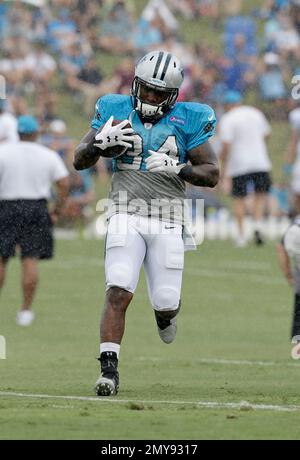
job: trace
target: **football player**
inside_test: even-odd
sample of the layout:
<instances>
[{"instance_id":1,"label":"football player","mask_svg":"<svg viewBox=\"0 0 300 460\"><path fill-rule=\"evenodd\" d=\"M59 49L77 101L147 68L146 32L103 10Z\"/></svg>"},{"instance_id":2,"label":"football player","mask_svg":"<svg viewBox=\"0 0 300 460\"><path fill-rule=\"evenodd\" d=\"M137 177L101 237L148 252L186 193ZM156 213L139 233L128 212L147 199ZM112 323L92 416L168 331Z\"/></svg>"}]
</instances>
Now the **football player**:
<instances>
[{"instance_id":1,"label":"football player","mask_svg":"<svg viewBox=\"0 0 300 460\"><path fill-rule=\"evenodd\" d=\"M96 383L95 391L100 397L117 394L119 385L118 362L121 342L124 331L126 310L132 299L138 282L141 265L145 268L149 297L154 310L159 335L162 341L169 344L174 340L176 332L176 317L180 308L180 297L185 246L183 239L184 230L183 203L185 196L185 181L197 186L213 187L218 183L219 171L217 159L208 140L213 135L216 121L215 114L211 107L195 102L176 102L183 79L183 71L180 61L172 54L162 51L155 51L147 54L137 64L133 81L131 95L109 94L102 97L96 102L96 112L91 124L91 130L85 135L76 149L74 165L77 170L93 166L101 155L107 156L114 146L118 146L118 156L113 159L113 171L112 186L109 198L113 204L109 212L105 253L106 299L100 327L100 352L101 374ZM120 155L120 145L127 151ZM114 125L113 119L123 121Z\"/></svg>"}]
</instances>

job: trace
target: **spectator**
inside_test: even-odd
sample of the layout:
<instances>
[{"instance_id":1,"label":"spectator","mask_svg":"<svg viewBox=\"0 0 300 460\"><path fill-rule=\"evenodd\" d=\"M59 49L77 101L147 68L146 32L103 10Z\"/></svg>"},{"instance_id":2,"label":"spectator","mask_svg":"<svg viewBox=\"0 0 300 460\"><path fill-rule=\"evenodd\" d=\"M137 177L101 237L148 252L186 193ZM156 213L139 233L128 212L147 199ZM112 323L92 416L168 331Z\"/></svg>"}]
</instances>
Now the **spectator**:
<instances>
[{"instance_id":1,"label":"spectator","mask_svg":"<svg viewBox=\"0 0 300 460\"><path fill-rule=\"evenodd\" d=\"M140 19L134 34L133 40L138 51L142 53L146 50L151 49L151 47L160 45L163 39L162 34L160 28L161 20L159 16L155 16L149 21L144 19Z\"/></svg>"},{"instance_id":2,"label":"spectator","mask_svg":"<svg viewBox=\"0 0 300 460\"><path fill-rule=\"evenodd\" d=\"M109 53L132 53L134 49L133 38L133 21L129 12L124 2L119 0L111 8L106 18L103 19L101 25L101 34L99 40L99 47Z\"/></svg>"},{"instance_id":3,"label":"spectator","mask_svg":"<svg viewBox=\"0 0 300 460\"><path fill-rule=\"evenodd\" d=\"M223 74L224 82L227 88L227 89L237 91L243 94L247 88L247 79L246 81L247 74L247 70L249 70L249 66L243 62L239 61L235 59L231 60L226 58L223 63Z\"/></svg>"},{"instance_id":4,"label":"spectator","mask_svg":"<svg viewBox=\"0 0 300 460\"><path fill-rule=\"evenodd\" d=\"M76 39L77 30L75 22L71 19L70 15L70 11L66 8L61 8L58 14L58 18L53 20L48 23L47 36L47 42L54 52L61 52L64 46L73 43Z\"/></svg>"},{"instance_id":5,"label":"spectator","mask_svg":"<svg viewBox=\"0 0 300 460\"><path fill-rule=\"evenodd\" d=\"M0 74L4 76L7 82L8 91L12 91L16 87L22 88L22 84L26 76L27 69L24 56L17 48L13 51L8 51L4 57L0 61Z\"/></svg>"},{"instance_id":6,"label":"spectator","mask_svg":"<svg viewBox=\"0 0 300 460\"><path fill-rule=\"evenodd\" d=\"M68 81L68 85L70 89L78 92L82 97L85 102L83 106L84 113L91 115L89 111L95 100L103 94L107 92L115 92L115 84L114 79L104 79L103 75L99 69L95 61L94 57L90 57L84 66L79 72L76 76L69 76Z\"/></svg>"},{"instance_id":7,"label":"spectator","mask_svg":"<svg viewBox=\"0 0 300 460\"><path fill-rule=\"evenodd\" d=\"M30 80L37 83L42 82L47 82L49 85L49 80L53 75L57 67L56 62L50 54L45 51L45 44L43 40L33 42L33 48L31 52L26 56L25 61L26 67Z\"/></svg>"},{"instance_id":8,"label":"spectator","mask_svg":"<svg viewBox=\"0 0 300 460\"><path fill-rule=\"evenodd\" d=\"M84 54L81 46L80 42L74 42L65 47L60 60L60 68L63 70L64 78L68 84L70 77L76 76L84 68L87 58Z\"/></svg>"},{"instance_id":9,"label":"spectator","mask_svg":"<svg viewBox=\"0 0 300 460\"><path fill-rule=\"evenodd\" d=\"M73 225L78 222L84 224L86 223L88 218L92 215L92 211L89 205L94 199L95 197L92 184L91 170L75 171L72 169L70 176L70 191L64 205L61 210L59 221L60 224L69 225Z\"/></svg>"},{"instance_id":10,"label":"spectator","mask_svg":"<svg viewBox=\"0 0 300 460\"><path fill-rule=\"evenodd\" d=\"M73 140L67 136L67 127L64 121L60 119L55 119L49 123L48 132L39 138L39 142L47 147L52 150L56 151L62 159L69 170L74 168L72 168L74 149L75 145Z\"/></svg>"},{"instance_id":11,"label":"spectator","mask_svg":"<svg viewBox=\"0 0 300 460\"><path fill-rule=\"evenodd\" d=\"M239 14L241 10L242 6L242 0L228 0L225 2L221 2L223 11L226 16L234 16Z\"/></svg>"},{"instance_id":12,"label":"spectator","mask_svg":"<svg viewBox=\"0 0 300 460\"><path fill-rule=\"evenodd\" d=\"M38 88L35 93L35 113L38 117L41 123L43 132L47 128L49 123L55 119L59 118L58 113L58 109L57 107L59 98L57 93L50 87L43 85Z\"/></svg>"},{"instance_id":13,"label":"spectator","mask_svg":"<svg viewBox=\"0 0 300 460\"><path fill-rule=\"evenodd\" d=\"M132 81L134 73L134 60L128 58L123 59L118 67L116 67L112 80L114 84L116 93L126 94L130 93L131 89Z\"/></svg>"},{"instance_id":14,"label":"spectator","mask_svg":"<svg viewBox=\"0 0 300 460\"><path fill-rule=\"evenodd\" d=\"M286 89L284 83L283 77L279 65L279 55L272 53L265 53L264 59L265 69L261 74L258 80L259 84L260 95L263 100L268 101L275 101L286 98Z\"/></svg>"},{"instance_id":15,"label":"spectator","mask_svg":"<svg viewBox=\"0 0 300 460\"><path fill-rule=\"evenodd\" d=\"M297 31L291 21L289 17L282 13L277 15L277 20L279 27L275 30L273 35L274 39L274 44L275 48L280 54L286 58L290 55L294 55L295 57L299 57L299 49L300 39Z\"/></svg>"},{"instance_id":16,"label":"spectator","mask_svg":"<svg viewBox=\"0 0 300 460\"><path fill-rule=\"evenodd\" d=\"M290 0L290 17L296 30L297 30L298 34L300 34L300 4L299 0Z\"/></svg>"},{"instance_id":17,"label":"spectator","mask_svg":"<svg viewBox=\"0 0 300 460\"><path fill-rule=\"evenodd\" d=\"M149 0L142 13L141 17L145 20L150 21L158 15L162 19L164 23L166 28L171 32L176 32L179 26L178 22L170 9L167 4L165 0ZM187 12L188 6L185 0L184 5L185 8L187 5ZM181 0L180 3L183 3Z\"/></svg>"}]
</instances>

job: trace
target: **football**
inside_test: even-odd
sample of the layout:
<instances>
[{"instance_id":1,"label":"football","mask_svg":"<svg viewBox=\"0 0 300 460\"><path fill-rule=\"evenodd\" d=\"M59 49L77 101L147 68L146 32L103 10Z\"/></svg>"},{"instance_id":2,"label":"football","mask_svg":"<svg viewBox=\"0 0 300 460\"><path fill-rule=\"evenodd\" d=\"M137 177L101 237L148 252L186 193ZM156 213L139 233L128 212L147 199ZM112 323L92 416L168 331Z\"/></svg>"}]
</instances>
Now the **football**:
<instances>
[{"instance_id":1,"label":"football","mask_svg":"<svg viewBox=\"0 0 300 460\"><path fill-rule=\"evenodd\" d=\"M101 156L107 158L115 158L120 156L125 153L128 148L124 146L120 145L116 145L116 146L106 148L106 149L101 152ZM124 120L113 120L112 126L117 125L123 121ZM98 130L96 134L98 134L103 129L104 123ZM123 128L130 128L132 127L130 123L129 123Z\"/></svg>"}]
</instances>

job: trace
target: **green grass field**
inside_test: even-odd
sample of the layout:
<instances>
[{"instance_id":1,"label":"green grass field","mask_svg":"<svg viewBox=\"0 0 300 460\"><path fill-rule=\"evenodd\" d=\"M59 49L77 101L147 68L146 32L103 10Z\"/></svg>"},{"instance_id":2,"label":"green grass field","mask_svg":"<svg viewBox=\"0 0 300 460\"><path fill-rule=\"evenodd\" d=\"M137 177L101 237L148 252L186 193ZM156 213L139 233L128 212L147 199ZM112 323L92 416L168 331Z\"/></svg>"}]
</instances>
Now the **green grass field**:
<instances>
[{"instance_id":1,"label":"green grass field","mask_svg":"<svg viewBox=\"0 0 300 460\"><path fill-rule=\"evenodd\" d=\"M142 277L135 297L127 315L126 331L121 350L120 374L121 382L119 396L112 398L93 398L93 385L98 375L98 322L104 296L103 245L101 241L76 241L58 241L56 259L40 264L41 283L34 306L37 316L35 323L28 330L15 326L15 315L20 302L19 279L19 264L14 260L9 267L7 282L0 298L1 323L0 334L7 338L7 360L0 360L0 435L1 439L211 439L300 439L300 402L299 387L300 365L290 358L289 332L292 306L292 294L279 273L272 243L262 248L250 247L236 251L230 242L207 242L196 252L187 254L183 293L183 305L179 319L178 337L172 345L165 345L160 341Z\"/></svg>"}]
</instances>

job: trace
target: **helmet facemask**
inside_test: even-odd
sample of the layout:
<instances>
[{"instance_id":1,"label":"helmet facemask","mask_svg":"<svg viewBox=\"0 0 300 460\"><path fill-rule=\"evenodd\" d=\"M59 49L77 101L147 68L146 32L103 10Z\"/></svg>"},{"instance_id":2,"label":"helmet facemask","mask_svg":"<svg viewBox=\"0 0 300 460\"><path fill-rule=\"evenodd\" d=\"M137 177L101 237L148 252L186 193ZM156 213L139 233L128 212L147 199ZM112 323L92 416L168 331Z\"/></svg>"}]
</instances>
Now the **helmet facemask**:
<instances>
[{"instance_id":1,"label":"helmet facemask","mask_svg":"<svg viewBox=\"0 0 300 460\"><path fill-rule=\"evenodd\" d=\"M134 98L134 104L135 108L139 113L141 117L147 121L152 122L158 121L161 118L169 111L171 110L175 103L178 96L178 88L166 88L163 86L159 86L155 84L147 82L136 76L133 81L132 88L132 95ZM158 102L151 102L147 101L145 97L147 93L153 91L158 97Z\"/></svg>"}]
</instances>

